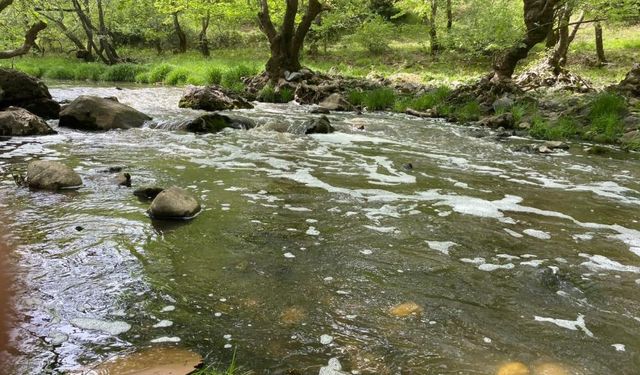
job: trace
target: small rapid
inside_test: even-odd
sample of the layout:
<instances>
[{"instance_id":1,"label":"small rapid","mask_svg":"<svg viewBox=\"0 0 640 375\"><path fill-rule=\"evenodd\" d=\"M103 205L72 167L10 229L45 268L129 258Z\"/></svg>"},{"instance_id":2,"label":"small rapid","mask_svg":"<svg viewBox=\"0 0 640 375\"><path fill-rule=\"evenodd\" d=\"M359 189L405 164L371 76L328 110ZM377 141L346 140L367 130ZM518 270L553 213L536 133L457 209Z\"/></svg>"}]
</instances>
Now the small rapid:
<instances>
[{"instance_id":1,"label":"small rapid","mask_svg":"<svg viewBox=\"0 0 640 375\"><path fill-rule=\"evenodd\" d=\"M204 112L177 108L182 89L158 87L81 87L60 85L50 90L56 101L71 100L80 95L113 96L154 118L154 124L137 129L92 133L64 129L51 122L58 135L0 140L0 203L9 223L9 242L15 245L17 327L13 333L16 374L79 373L122 352L164 345L179 346L199 353L211 362L229 363L235 351L238 364L257 373L316 373L332 358L338 358L346 372L365 374L493 374L501 363L518 360L528 365L559 363L571 374L634 374L640 364L640 226L637 213L640 206L640 165L636 154L589 155L581 144L550 155L533 155L513 151L513 146L531 141L513 138L500 141L475 137L476 132L441 121L387 113L327 115L337 132L304 136L256 129L203 135L167 130ZM121 167L132 175L133 187L178 185L197 195L204 210L191 222L170 223L150 220L146 212L149 203L138 200L130 189L113 184L110 167ZM23 171L32 159L63 160L83 177L83 188L58 194L16 188L10 173ZM296 124L312 118L308 107L292 104L257 104L255 109L234 111L261 124L275 121Z\"/></svg>"}]
</instances>

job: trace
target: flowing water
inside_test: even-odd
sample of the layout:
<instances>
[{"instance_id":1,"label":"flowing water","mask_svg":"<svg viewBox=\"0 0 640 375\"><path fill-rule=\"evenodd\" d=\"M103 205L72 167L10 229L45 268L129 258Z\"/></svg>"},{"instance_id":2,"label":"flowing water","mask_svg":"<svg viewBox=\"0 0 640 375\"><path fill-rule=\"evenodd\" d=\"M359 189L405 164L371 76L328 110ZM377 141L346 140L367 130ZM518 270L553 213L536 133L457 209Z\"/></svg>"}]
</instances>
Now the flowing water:
<instances>
[{"instance_id":1,"label":"flowing water","mask_svg":"<svg viewBox=\"0 0 640 375\"><path fill-rule=\"evenodd\" d=\"M347 372L366 374L494 374L499 364L517 359L531 366L544 362L560 363L571 374L638 374L640 366L640 183L640 166L636 155L589 156L580 145L549 157L512 152L510 146L523 140L497 141L472 137L466 129L441 122L388 114L331 114L330 119L339 131L329 135L300 136L257 130L198 135L147 128L93 134L60 128L57 135L0 142L1 196L15 249L19 326L14 332L17 374L80 373L111 356L137 348L174 345L198 351L209 361L228 365L234 352L240 365L259 374L279 374L294 369L303 374L317 374L332 356L338 358ZM195 193L205 208L195 220L183 223L152 222L146 214L148 203L138 200L130 189L117 186L105 169L119 165L132 174L134 187L179 185ZM72 87L59 86L51 91L57 100L72 99L81 94L113 96L151 115L160 126L196 116L196 111L177 109L180 89ZM61 159L81 174L85 185L77 191L58 194L16 188L9 171L24 170L29 159ZM241 113L256 120L301 121L312 116L304 106L262 104ZM389 309L404 302L415 302L423 311L405 318L392 315Z\"/></svg>"}]
</instances>

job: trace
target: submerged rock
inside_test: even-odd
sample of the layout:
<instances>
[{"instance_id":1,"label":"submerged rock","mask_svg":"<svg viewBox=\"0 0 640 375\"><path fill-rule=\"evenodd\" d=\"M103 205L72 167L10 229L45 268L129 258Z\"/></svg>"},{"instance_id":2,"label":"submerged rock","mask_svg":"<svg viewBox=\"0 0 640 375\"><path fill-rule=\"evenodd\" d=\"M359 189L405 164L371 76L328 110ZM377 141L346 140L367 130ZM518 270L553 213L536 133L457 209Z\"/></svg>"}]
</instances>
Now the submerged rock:
<instances>
[{"instance_id":1,"label":"submerged rock","mask_svg":"<svg viewBox=\"0 0 640 375\"><path fill-rule=\"evenodd\" d=\"M543 364L536 365L534 369L534 375L570 375L570 372L560 364L554 363L541 363Z\"/></svg>"},{"instance_id":2,"label":"submerged rock","mask_svg":"<svg viewBox=\"0 0 640 375\"><path fill-rule=\"evenodd\" d=\"M172 130L182 130L197 133L216 133L228 128L242 130L248 130L256 127L255 121L249 118L233 115L214 113L210 113L198 117L192 120L183 122L169 128Z\"/></svg>"},{"instance_id":3,"label":"submerged rock","mask_svg":"<svg viewBox=\"0 0 640 375\"><path fill-rule=\"evenodd\" d=\"M151 120L151 117L133 108L112 100L93 96L81 95L63 109L60 114L60 126L83 130L98 131L105 131L113 129L126 129L135 128L143 126L145 122Z\"/></svg>"},{"instance_id":4,"label":"submerged rock","mask_svg":"<svg viewBox=\"0 0 640 375\"><path fill-rule=\"evenodd\" d=\"M82 181L79 175L69 167L57 161L32 161L27 168L27 183L30 188L48 190L58 190L68 188L74 188L82 185Z\"/></svg>"},{"instance_id":5,"label":"submerged rock","mask_svg":"<svg viewBox=\"0 0 640 375\"><path fill-rule=\"evenodd\" d=\"M530 375L531 373L527 366L520 362L510 362L501 366L497 371L496 375Z\"/></svg>"},{"instance_id":6,"label":"submerged rock","mask_svg":"<svg viewBox=\"0 0 640 375\"><path fill-rule=\"evenodd\" d=\"M144 188L139 188L135 190L133 194L142 200L153 200L159 194L164 190L164 188L156 187L142 187Z\"/></svg>"},{"instance_id":7,"label":"submerged rock","mask_svg":"<svg viewBox=\"0 0 640 375\"><path fill-rule=\"evenodd\" d=\"M0 68L0 110L12 106L23 108L34 114L47 119L54 119L58 118L60 110L60 105L54 101L46 85L37 78L13 69Z\"/></svg>"},{"instance_id":8,"label":"submerged rock","mask_svg":"<svg viewBox=\"0 0 640 375\"><path fill-rule=\"evenodd\" d=\"M120 186L132 187L131 186L131 175L128 173L119 173L115 178L115 182Z\"/></svg>"},{"instance_id":9,"label":"submerged rock","mask_svg":"<svg viewBox=\"0 0 640 375\"><path fill-rule=\"evenodd\" d=\"M288 132L295 134L326 134L331 133L336 130L331 126L330 121L327 117L323 115L323 116L307 120L301 123L293 124L288 128Z\"/></svg>"},{"instance_id":10,"label":"submerged rock","mask_svg":"<svg viewBox=\"0 0 640 375\"><path fill-rule=\"evenodd\" d=\"M183 375L191 373L202 363L202 356L184 349L169 347L165 347L152 348L129 354L112 358L94 368L91 373L106 375L116 375L120 374L137 375Z\"/></svg>"},{"instance_id":11,"label":"submerged rock","mask_svg":"<svg viewBox=\"0 0 640 375\"><path fill-rule=\"evenodd\" d=\"M202 87L190 86L179 102L179 108L188 108L209 111L214 111L238 109L250 109L254 106L243 98L236 94L228 92L217 86L210 86Z\"/></svg>"},{"instance_id":12,"label":"submerged rock","mask_svg":"<svg viewBox=\"0 0 640 375\"><path fill-rule=\"evenodd\" d=\"M321 368L319 372L319 375L345 375L349 373L342 371L342 366L338 359L336 358L332 358L328 360L328 365Z\"/></svg>"},{"instance_id":13,"label":"submerged rock","mask_svg":"<svg viewBox=\"0 0 640 375\"><path fill-rule=\"evenodd\" d=\"M480 121L480 125L491 128L495 128L514 129L515 122L512 113L503 113L505 114L496 115L484 118Z\"/></svg>"},{"instance_id":14,"label":"submerged rock","mask_svg":"<svg viewBox=\"0 0 640 375\"><path fill-rule=\"evenodd\" d=\"M392 307L389 311L390 314L396 317L405 317L413 315L419 315L423 312L423 308L414 302L405 302Z\"/></svg>"},{"instance_id":15,"label":"submerged rock","mask_svg":"<svg viewBox=\"0 0 640 375\"><path fill-rule=\"evenodd\" d=\"M185 190L174 186L164 190L158 194L152 202L149 211L150 216L155 219L191 219L201 210L201 206L195 197Z\"/></svg>"},{"instance_id":16,"label":"submerged rock","mask_svg":"<svg viewBox=\"0 0 640 375\"><path fill-rule=\"evenodd\" d=\"M321 107L333 111L350 111L354 109L353 105L352 105L346 100L344 98L341 94L337 93L333 93L323 100L319 105Z\"/></svg>"},{"instance_id":17,"label":"submerged rock","mask_svg":"<svg viewBox=\"0 0 640 375\"><path fill-rule=\"evenodd\" d=\"M24 109L16 107L9 107L7 110L0 112L0 136L21 136L44 135L55 134L56 132L43 120L39 117Z\"/></svg>"}]
</instances>

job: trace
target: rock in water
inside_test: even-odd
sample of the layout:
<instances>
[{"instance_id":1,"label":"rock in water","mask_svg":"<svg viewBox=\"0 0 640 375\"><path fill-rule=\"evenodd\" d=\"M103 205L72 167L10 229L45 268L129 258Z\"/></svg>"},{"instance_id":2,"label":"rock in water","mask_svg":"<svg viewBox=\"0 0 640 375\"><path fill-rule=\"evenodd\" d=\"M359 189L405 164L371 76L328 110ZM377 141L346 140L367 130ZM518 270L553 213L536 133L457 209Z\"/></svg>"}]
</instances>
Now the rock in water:
<instances>
[{"instance_id":1,"label":"rock in water","mask_svg":"<svg viewBox=\"0 0 640 375\"><path fill-rule=\"evenodd\" d=\"M510 362L501 366L497 371L496 375L529 375L531 374L527 366L520 362Z\"/></svg>"},{"instance_id":2,"label":"rock in water","mask_svg":"<svg viewBox=\"0 0 640 375\"><path fill-rule=\"evenodd\" d=\"M225 115L217 113L210 113L198 117L192 120L181 123L176 126L171 127L171 130L183 130L196 133L216 133L221 131L226 128L229 128L241 130L248 130L256 127L256 123L251 119L239 116L231 115Z\"/></svg>"},{"instance_id":3,"label":"rock in water","mask_svg":"<svg viewBox=\"0 0 640 375\"><path fill-rule=\"evenodd\" d=\"M77 98L63 109L60 113L60 126L83 130L98 131L105 131L113 129L127 129L140 127L147 121L151 120L151 117L133 108L115 101L94 96L88 96L84 95Z\"/></svg>"},{"instance_id":4,"label":"rock in water","mask_svg":"<svg viewBox=\"0 0 640 375\"><path fill-rule=\"evenodd\" d=\"M413 315L419 315L423 312L423 308L414 302L404 302L406 303L399 304L393 307L389 310L390 314L397 317L405 317Z\"/></svg>"},{"instance_id":5,"label":"rock in water","mask_svg":"<svg viewBox=\"0 0 640 375\"><path fill-rule=\"evenodd\" d=\"M94 373L102 375L182 375L192 373L195 369L202 361L202 357L195 353L184 349L169 347L156 347L123 356L112 358L101 364L88 373Z\"/></svg>"},{"instance_id":6,"label":"rock in water","mask_svg":"<svg viewBox=\"0 0 640 375\"><path fill-rule=\"evenodd\" d=\"M319 105L322 109L323 108L334 111L350 111L354 109L354 108L348 101L344 99L342 95L337 93L333 93L322 101Z\"/></svg>"},{"instance_id":7,"label":"rock in water","mask_svg":"<svg viewBox=\"0 0 640 375\"><path fill-rule=\"evenodd\" d=\"M236 94L226 91L219 87L215 86L200 87L190 86L185 94L179 101L179 108L185 108L198 109L208 111L215 111L237 109L250 109L254 107L248 101Z\"/></svg>"},{"instance_id":8,"label":"rock in water","mask_svg":"<svg viewBox=\"0 0 640 375\"><path fill-rule=\"evenodd\" d=\"M49 190L57 190L82 186L82 181L79 175L69 167L57 161L32 161L27 168L27 183L30 188Z\"/></svg>"},{"instance_id":9,"label":"rock in water","mask_svg":"<svg viewBox=\"0 0 640 375\"><path fill-rule=\"evenodd\" d=\"M200 211L201 207L197 200L188 192L183 189L176 187L171 187L159 193L152 202L149 211L150 217L157 219L191 219Z\"/></svg>"},{"instance_id":10,"label":"rock in water","mask_svg":"<svg viewBox=\"0 0 640 375\"><path fill-rule=\"evenodd\" d=\"M295 124L289 127L288 132L295 134L326 134L334 132L334 129L331 125L329 119L324 115L317 118L310 119L306 121L301 123Z\"/></svg>"},{"instance_id":11,"label":"rock in water","mask_svg":"<svg viewBox=\"0 0 640 375\"><path fill-rule=\"evenodd\" d=\"M46 122L39 117L24 109L16 107L9 107L7 110L0 112L0 136L21 136L42 135L55 134L56 132L48 126Z\"/></svg>"},{"instance_id":12,"label":"rock in water","mask_svg":"<svg viewBox=\"0 0 640 375\"><path fill-rule=\"evenodd\" d=\"M338 359L336 358L332 358L328 360L328 365L321 368L319 372L319 375L345 375L349 373L342 371L342 366Z\"/></svg>"},{"instance_id":13,"label":"rock in water","mask_svg":"<svg viewBox=\"0 0 640 375\"><path fill-rule=\"evenodd\" d=\"M156 198L158 194L164 190L164 188L158 187L142 187L144 188L139 188L135 190L133 194L139 198L139 199L149 201L147 200L152 200Z\"/></svg>"},{"instance_id":14,"label":"rock in water","mask_svg":"<svg viewBox=\"0 0 640 375\"><path fill-rule=\"evenodd\" d=\"M16 70L0 68L0 110L12 106L23 108L30 112L46 119L57 119L60 111L60 105L54 101L47 87L43 82L36 78Z\"/></svg>"},{"instance_id":15,"label":"rock in water","mask_svg":"<svg viewBox=\"0 0 640 375\"><path fill-rule=\"evenodd\" d=\"M534 375L570 375L569 371L559 364L555 363L544 363L535 366L534 371Z\"/></svg>"}]
</instances>

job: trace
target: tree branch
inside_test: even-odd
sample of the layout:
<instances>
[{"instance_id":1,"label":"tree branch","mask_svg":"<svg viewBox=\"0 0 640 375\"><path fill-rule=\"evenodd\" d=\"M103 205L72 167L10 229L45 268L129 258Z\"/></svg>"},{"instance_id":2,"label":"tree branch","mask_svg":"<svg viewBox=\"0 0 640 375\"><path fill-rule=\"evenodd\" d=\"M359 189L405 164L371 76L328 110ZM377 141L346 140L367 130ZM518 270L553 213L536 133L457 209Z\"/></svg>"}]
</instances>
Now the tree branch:
<instances>
[{"instance_id":1,"label":"tree branch","mask_svg":"<svg viewBox=\"0 0 640 375\"><path fill-rule=\"evenodd\" d=\"M293 41L293 50L299 50L302 45L307 34L313 22L321 12L325 10L322 4L317 0L309 0L308 8L300 23L297 28Z\"/></svg>"},{"instance_id":2,"label":"tree branch","mask_svg":"<svg viewBox=\"0 0 640 375\"><path fill-rule=\"evenodd\" d=\"M270 42L277 36L277 32L271 20L270 13L268 5L267 0L261 0L261 10L258 14L258 21L260 29L265 33Z\"/></svg>"},{"instance_id":3,"label":"tree branch","mask_svg":"<svg viewBox=\"0 0 640 375\"><path fill-rule=\"evenodd\" d=\"M1 12L6 8L13 3L14 0L0 0L0 12Z\"/></svg>"},{"instance_id":4,"label":"tree branch","mask_svg":"<svg viewBox=\"0 0 640 375\"><path fill-rule=\"evenodd\" d=\"M35 43L35 39L36 40L39 33L47 27L47 24L41 21L32 26L25 34L25 40L24 45L16 49L8 51L0 52L0 59L6 59L11 58L22 55L28 53Z\"/></svg>"}]
</instances>

